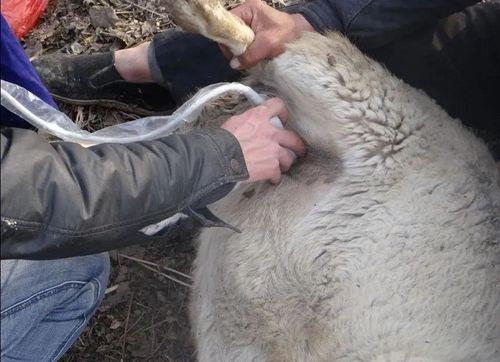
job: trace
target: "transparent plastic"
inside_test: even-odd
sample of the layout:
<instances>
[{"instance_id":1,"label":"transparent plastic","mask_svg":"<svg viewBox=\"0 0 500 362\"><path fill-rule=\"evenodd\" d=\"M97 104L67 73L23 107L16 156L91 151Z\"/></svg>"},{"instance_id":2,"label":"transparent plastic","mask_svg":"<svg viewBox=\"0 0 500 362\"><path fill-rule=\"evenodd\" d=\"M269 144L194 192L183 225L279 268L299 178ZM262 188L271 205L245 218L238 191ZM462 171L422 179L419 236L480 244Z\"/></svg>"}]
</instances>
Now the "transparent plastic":
<instances>
[{"instance_id":1,"label":"transparent plastic","mask_svg":"<svg viewBox=\"0 0 500 362\"><path fill-rule=\"evenodd\" d=\"M102 143L125 143L157 139L169 135L180 127L186 122L191 122L197 118L205 105L224 94L231 92L242 94L249 100L252 105L258 105L264 102L265 98L251 88L240 83L220 83L208 86L198 91L194 96L170 116L155 116L143 118L112 126L93 132L82 130L66 115L52 107L24 88L1 79L1 104L7 109L25 120L40 130L55 136L65 141L78 143L86 147ZM276 117L271 122L277 127L282 128L280 120Z\"/></svg>"}]
</instances>

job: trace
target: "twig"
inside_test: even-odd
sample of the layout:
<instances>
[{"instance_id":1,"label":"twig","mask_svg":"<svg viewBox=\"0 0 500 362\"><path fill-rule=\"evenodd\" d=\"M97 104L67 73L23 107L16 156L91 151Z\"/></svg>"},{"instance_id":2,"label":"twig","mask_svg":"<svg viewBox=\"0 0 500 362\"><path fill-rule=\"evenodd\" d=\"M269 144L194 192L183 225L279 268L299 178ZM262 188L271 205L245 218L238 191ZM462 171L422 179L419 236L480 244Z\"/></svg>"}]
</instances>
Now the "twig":
<instances>
[{"instance_id":1,"label":"twig","mask_svg":"<svg viewBox=\"0 0 500 362\"><path fill-rule=\"evenodd\" d=\"M109 355L104 356L109 359L112 359L114 361L120 361L120 359L114 357ZM122 359L121 361L123 361Z\"/></svg>"},{"instance_id":2,"label":"twig","mask_svg":"<svg viewBox=\"0 0 500 362\"><path fill-rule=\"evenodd\" d=\"M176 274L184 277L188 279L192 279L193 278L189 275L185 274L174 269L163 266L153 262L137 258L123 254L120 253L119 255L127 259L146 264L152 266L159 267Z\"/></svg>"},{"instance_id":3,"label":"twig","mask_svg":"<svg viewBox=\"0 0 500 362\"><path fill-rule=\"evenodd\" d=\"M145 313L143 312L141 312L141 314L137 320L130 326L131 327L127 329L130 331L132 331L135 326L140 322L143 317ZM130 337L132 337L134 334L135 333L131 333Z\"/></svg>"},{"instance_id":4,"label":"twig","mask_svg":"<svg viewBox=\"0 0 500 362\"><path fill-rule=\"evenodd\" d=\"M142 328L137 330L130 334L130 337L132 337L142 332L148 331L150 329L154 327L158 327L162 325L167 322L171 321L172 319L172 317L167 317L167 318L148 327Z\"/></svg>"},{"instance_id":5,"label":"twig","mask_svg":"<svg viewBox=\"0 0 500 362\"><path fill-rule=\"evenodd\" d=\"M152 267L151 267L144 263L139 262L139 265L160 275L170 280L187 287L189 288L193 288L192 287L191 285L166 274Z\"/></svg>"},{"instance_id":6,"label":"twig","mask_svg":"<svg viewBox=\"0 0 500 362\"><path fill-rule=\"evenodd\" d=\"M121 269L122 265L120 255L121 254L117 252L117 260L119 268Z\"/></svg>"},{"instance_id":7,"label":"twig","mask_svg":"<svg viewBox=\"0 0 500 362\"><path fill-rule=\"evenodd\" d=\"M155 331L153 315L151 315L151 325L152 329L151 346L150 350L151 354L153 353L155 349L154 348L156 340L156 335Z\"/></svg>"},{"instance_id":8,"label":"twig","mask_svg":"<svg viewBox=\"0 0 500 362\"><path fill-rule=\"evenodd\" d=\"M119 284L116 284L106 289L105 294L106 295L113 292L119 288Z\"/></svg>"},{"instance_id":9,"label":"twig","mask_svg":"<svg viewBox=\"0 0 500 362\"><path fill-rule=\"evenodd\" d=\"M128 330L128 326L130 317L131 311L132 302L134 297L134 293L132 293L129 304L128 309L126 320L123 337L122 348L121 355L121 359L123 362L124 358L126 342L126 338Z\"/></svg>"},{"instance_id":10,"label":"twig","mask_svg":"<svg viewBox=\"0 0 500 362\"><path fill-rule=\"evenodd\" d=\"M134 303L142 308L147 309L153 309L149 306L148 306L136 301L135 303L134 301Z\"/></svg>"},{"instance_id":11,"label":"twig","mask_svg":"<svg viewBox=\"0 0 500 362\"><path fill-rule=\"evenodd\" d=\"M129 3L128 4L143 10L149 12L153 14L161 17L165 19L167 19L169 18L165 15L157 12L153 10L148 8L132 2L133 1L126 0L122 0L127 3Z\"/></svg>"},{"instance_id":12,"label":"twig","mask_svg":"<svg viewBox=\"0 0 500 362\"><path fill-rule=\"evenodd\" d=\"M164 337L162 341L159 343L155 349L147 359L147 360L151 360L167 340L168 338L166 337L168 336ZM170 360L170 357L167 356L168 360Z\"/></svg>"}]
</instances>

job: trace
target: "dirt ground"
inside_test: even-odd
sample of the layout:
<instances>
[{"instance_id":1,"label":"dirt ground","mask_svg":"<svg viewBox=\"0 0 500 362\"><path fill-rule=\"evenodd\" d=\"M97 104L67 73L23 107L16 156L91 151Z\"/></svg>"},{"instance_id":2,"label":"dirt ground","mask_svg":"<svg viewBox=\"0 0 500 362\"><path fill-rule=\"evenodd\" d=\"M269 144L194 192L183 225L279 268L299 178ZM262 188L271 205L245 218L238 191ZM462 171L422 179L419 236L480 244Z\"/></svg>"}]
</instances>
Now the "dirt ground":
<instances>
[{"instance_id":1,"label":"dirt ground","mask_svg":"<svg viewBox=\"0 0 500 362\"><path fill-rule=\"evenodd\" d=\"M194 253L190 235L185 234L176 238L142 246L131 247L111 253L112 271L108 292L101 306L78 341L61 361L191 361L195 359L195 353L191 339L187 312L190 278L178 273L189 274ZM183 283L172 281L172 277Z\"/></svg>"}]
</instances>

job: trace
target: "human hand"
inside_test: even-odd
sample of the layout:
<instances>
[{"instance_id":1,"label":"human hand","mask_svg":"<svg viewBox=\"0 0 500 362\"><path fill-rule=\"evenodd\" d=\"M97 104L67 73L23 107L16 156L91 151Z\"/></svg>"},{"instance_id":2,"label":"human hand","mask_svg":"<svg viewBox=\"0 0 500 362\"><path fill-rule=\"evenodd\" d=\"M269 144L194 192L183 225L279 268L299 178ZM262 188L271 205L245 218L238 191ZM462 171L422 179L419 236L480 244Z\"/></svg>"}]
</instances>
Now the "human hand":
<instances>
[{"instance_id":1,"label":"human hand","mask_svg":"<svg viewBox=\"0 0 500 362\"><path fill-rule=\"evenodd\" d=\"M285 125L288 118L288 113L282 100L278 98L273 98L259 106L251 109L238 116L234 116L224 123L221 127L233 134L239 142L242 149L248 172L250 182L265 180L269 180L275 184L279 183L282 177L282 173L288 171L294 160L294 153L298 156L303 156L306 151L304 143L294 132L276 128L270 123L270 119L277 115Z\"/></svg>"},{"instance_id":2,"label":"human hand","mask_svg":"<svg viewBox=\"0 0 500 362\"><path fill-rule=\"evenodd\" d=\"M266 59L271 59L283 53L285 49L285 44L298 38L303 31L314 31L314 29L301 14L289 14L276 10L260 0L248 0L244 3L230 11L241 19L255 32L255 40L242 55L234 59L233 56L227 48L221 45L221 49L227 58L232 59L230 63L231 67L235 69L246 69L252 67L260 61Z\"/></svg>"}]
</instances>

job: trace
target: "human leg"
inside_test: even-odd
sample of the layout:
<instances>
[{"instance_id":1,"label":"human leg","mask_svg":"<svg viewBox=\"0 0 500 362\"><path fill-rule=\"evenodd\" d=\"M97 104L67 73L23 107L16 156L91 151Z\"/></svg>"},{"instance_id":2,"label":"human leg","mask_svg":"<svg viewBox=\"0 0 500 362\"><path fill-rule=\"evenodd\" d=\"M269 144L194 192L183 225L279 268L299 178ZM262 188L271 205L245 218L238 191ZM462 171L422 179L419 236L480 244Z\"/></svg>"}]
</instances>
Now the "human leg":
<instances>
[{"instance_id":1,"label":"human leg","mask_svg":"<svg viewBox=\"0 0 500 362\"><path fill-rule=\"evenodd\" d=\"M125 81L133 83L153 83L154 81L149 67L148 52L151 42L147 42L131 48L119 50L114 53L114 64L117 71Z\"/></svg>"},{"instance_id":2,"label":"human leg","mask_svg":"<svg viewBox=\"0 0 500 362\"><path fill-rule=\"evenodd\" d=\"M76 340L101 302L104 295L108 279L110 266L108 254L103 254L47 261L1 260L1 361L54 361L61 357Z\"/></svg>"}]
</instances>

